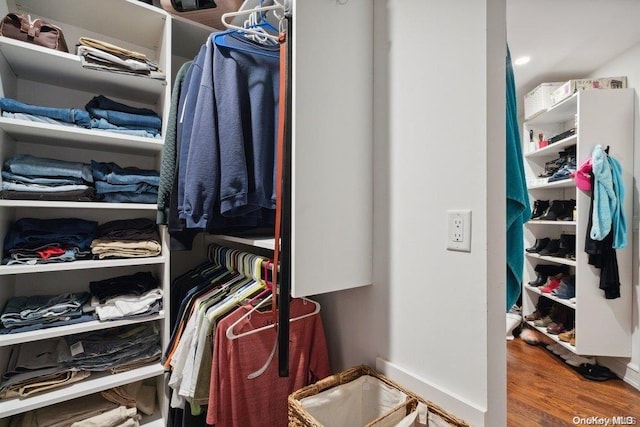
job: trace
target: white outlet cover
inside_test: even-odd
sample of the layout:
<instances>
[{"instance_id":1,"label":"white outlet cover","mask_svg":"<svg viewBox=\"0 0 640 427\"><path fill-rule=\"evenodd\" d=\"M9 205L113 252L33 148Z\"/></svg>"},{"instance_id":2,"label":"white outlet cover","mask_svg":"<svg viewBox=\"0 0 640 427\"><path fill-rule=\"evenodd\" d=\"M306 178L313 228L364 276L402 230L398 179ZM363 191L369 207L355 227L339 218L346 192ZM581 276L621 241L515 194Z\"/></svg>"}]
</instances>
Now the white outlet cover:
<instances>
[{"instance_id":1,"label":"white outlet cover","mask_svg":"<svg viewBox=\"0 0 640 427\"><path fill-rule=\"evenodd\" d=\"M446 248L452 251L471 252L471 210L468 209L447 210L447 225Z\"/></svg>"}]
</instances>

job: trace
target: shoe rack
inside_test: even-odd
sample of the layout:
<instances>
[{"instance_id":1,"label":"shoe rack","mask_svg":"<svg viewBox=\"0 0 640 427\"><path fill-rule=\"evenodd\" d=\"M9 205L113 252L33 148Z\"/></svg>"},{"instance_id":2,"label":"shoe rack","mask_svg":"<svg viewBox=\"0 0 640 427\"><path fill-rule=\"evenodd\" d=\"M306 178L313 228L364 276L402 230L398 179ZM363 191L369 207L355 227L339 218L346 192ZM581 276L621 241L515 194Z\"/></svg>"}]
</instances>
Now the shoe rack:
<instances>
[{"instance_id":1,"label":"shoe rack","mask_svg":"<svg viewBox=\"0 0 640 427\"><path fill-rule=\"evenodd\" d=\"M533 218L525 226L525 258L523 288L523 316L529 316L527 323L575 354L586 356L605 356L628 357L631 351L632 301L632 256L631 239L633 172L633 89L579 91L569 98L525 122L523 126L523 147L525 171ZM590 209L591 195L576 188L574 179L566 172L590 158L593 148L598 144L609 147L609 154L621 163L626 194L623 207L627 220L627 247L616 251L621 287L621 298L606 299L603 291L599 289L600 270L589 264L588 255L584 250ZM575 296L567 299L567 292L559 292L557 296L541 290L539 270L562 266L569 276L574 276ZM564 313L561 319L551 319L556 323L569 320L565 327L575 339L566 341L558 338L562 330L550 329L542 322L534 323L532 316L538 307L558 307L550 312Z\"/></svg>"}]
</instances>

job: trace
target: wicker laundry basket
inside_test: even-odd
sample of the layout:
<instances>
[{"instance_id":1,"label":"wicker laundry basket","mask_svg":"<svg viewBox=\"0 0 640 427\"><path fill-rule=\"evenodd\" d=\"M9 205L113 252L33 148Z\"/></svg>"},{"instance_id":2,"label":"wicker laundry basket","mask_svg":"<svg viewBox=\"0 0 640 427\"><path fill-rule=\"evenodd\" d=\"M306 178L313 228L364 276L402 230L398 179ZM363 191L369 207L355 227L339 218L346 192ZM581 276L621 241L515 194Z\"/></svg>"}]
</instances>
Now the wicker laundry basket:
<instances>
[{"instance_id":1,"label":"wicker laundry basket","mask_svg":"<svg viewBox=\"0 0 640 427\"><path fill-rule=\"evenodd\" d=\"M364 376L369 376L375 378L385 385L399 391L407 399L386 410L376 418L367 422L361 427L383 427L396 425L397 421L415 410L419 402L427 406L430 414L437 415L452 426L457 427L470 427L466 422L448 413L435 404L404 388L368 366L360 365L328 377L294 392L288 398L288 419L289 427L335 427L328 424L324 424L314 417L304 405L303 399L314 396L326 391L333 390L350 383Z\"/></svg>"}]
</instances>

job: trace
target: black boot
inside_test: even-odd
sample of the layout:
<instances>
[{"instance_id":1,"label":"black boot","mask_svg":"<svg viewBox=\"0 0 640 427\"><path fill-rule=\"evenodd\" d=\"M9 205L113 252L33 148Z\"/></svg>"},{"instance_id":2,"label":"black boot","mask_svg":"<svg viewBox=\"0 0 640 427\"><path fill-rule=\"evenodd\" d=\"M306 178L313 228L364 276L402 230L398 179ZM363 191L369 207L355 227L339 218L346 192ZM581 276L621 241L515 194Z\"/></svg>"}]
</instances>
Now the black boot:
<instances>
[{"instance_id":1,"label":"black boot","mask_svg":"<svg viewBox=\"0 0 640 427\"><path fill-rule=\"evenodd\" d=\"M544 249L539 252L539 255L544 256L553 256L552 254L556 253L560 248L560 239L551 239Z\"/></svg>"},{"instance_id":2,"label":"black boot","mask_svg":"<svg viewBox=\"0 0 640 427\"><path fill-rule=\"evenodd\" d=\"M547 200L535 200L534 203L533 210L531 215L531 219L536 219L543 215L545 211L549 206L549 201Z\"/></svg>"},{"instance_id":3,"label":"black boot","mask_svg":"<svg viewBox=\"0 0 640 427\"><path fill-rule=\"evenodd\" d=\"M548 276L545 274L538 272L537 273L537 277L533 281L529 281L528 283L531 287L532 286L538 287L543 285L547 282Z\"/></svg>"},{"instance_id":4,"label":"black boot","mask_svg":"<svg viewBox=\"0 0 640 427\"><path fill-rule=\"evenodd\" d=\"M552 200L549 206L546 210L543 215L536 219L543 220L548 220L553 221L557 220L558 216L566 215L565 212L565 208L562 200Z\"/></svg>"},{"instance_id":5,"label":"black boot","mask_svg":"<svg viewBox=\"0 0 640 427\"><path fill-rule=\"evenodd\" d=\"M532 247L524 249L529 253L538 253L547 246L550 240L549 238L540 238L542 239L537 239Z\"/></svg>"},{"instance_id":6,"label":"black boot","mask_svg":"<svg viewBox=\"0 0 640 427\"><path fill-rule=\"evenodd\" d=\"M571 259L575 259L576 239L576 234L561 234L561 246L567 250L562 256Z\"/></svg>"},{"instance_id":7,"label":"black boot","mask_svg":"<svg viewBox=\"0 0 640 427\"><path fill-rule=\"evenodd\" d=\"M562 213L557 215L557 220L566 221L572 221L574 220L573 216L573 212L576 205L576 199L571 199L569 200L565 200L561 201L562 205Z\"/></svg>"},{"instance_id":8,"label":"black boot","mask_svg":"<svg viewBox=\"0 0 640 427\"><path fill-rule=\"evenodd\" d=\"M533 269L537 272L547 276L555 276L561 273L567 274L569 271L569 266L565 265L547 264L539 264Z\"/></svg>"}]
</instances>

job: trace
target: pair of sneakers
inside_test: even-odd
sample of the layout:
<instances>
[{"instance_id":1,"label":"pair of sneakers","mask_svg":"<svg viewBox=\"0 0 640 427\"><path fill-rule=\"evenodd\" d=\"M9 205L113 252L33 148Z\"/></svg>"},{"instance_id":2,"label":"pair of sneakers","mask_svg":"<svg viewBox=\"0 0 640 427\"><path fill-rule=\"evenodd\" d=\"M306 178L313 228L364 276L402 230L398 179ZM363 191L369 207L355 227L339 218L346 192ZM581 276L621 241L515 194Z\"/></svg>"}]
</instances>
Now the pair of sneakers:
<instances>
[{"instance_id":1,"label":"pair of sneakers","mask_svg":"<svg viewBox=\"0 0 640 427\"><path fill-rule=\"evenodd\" d=\"M552 290L551 294L556 297L562 299L569 299L575 297L575 276L567 276L562 279L559 285L556 289Z\"/></svg>"},{"instance_id":2,"label":"pair of sneakers","mask_svg":"<svg viewBox=\"0 0 640 427\"><path fill-rule=\"evenodd\" d=\"M562 345L558 343L554 344L548 345L546 348L563 359L566 363L574 367L578 367L584 364L595 365L596 361L595 357L587 357L576 354L567 349Z\"/></svg>"}]
</instances>

